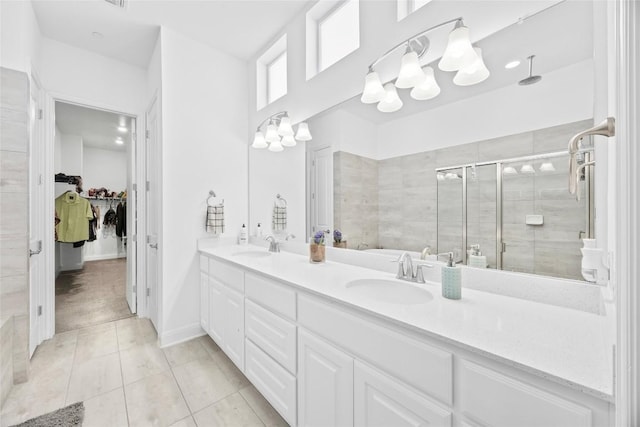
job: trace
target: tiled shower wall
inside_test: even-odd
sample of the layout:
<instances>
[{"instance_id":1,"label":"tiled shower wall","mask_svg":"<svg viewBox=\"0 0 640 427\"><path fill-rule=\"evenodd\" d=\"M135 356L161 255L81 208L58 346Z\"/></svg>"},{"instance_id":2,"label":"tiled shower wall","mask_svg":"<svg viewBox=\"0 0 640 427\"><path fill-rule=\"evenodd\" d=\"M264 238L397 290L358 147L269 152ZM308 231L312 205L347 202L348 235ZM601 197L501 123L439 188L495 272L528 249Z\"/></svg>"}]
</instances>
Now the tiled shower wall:
<instances>
[{"instance_id":1,"label":"tiled shower wall","mask_svg":"<svg viewBox=\"0 0 640 427\"><path fill-rule=\"evenodd\" d=\"M29 291L28 260L28 169L29 82L28 76L24 73L4 68L0 68L0 203L0 351L1 399L3 404L12 384L26 382L28 375L28 337L29 333L28 304Z\"/></svg>"},{"instance_id":2,"label":"tiled shower wall","mask_svg":"<svg viewBox=\"0 0 640 427\"><path fill-rule=\"evenodd\" d=\"M378 226L377 239L369 238L369 246L420 251L428 245L435 251L438 244L438 192L435 168L502 159L566 150L570 137L593 124L591 119L534 131L377 161L344 152L334 153L334 199L335 223L351 239L366 230L372 230L377 215ZM584 229L584 214L580 214L583 207L571 202L572 197L566 190L567 177L562 162L557 162L555 178L543 178L554 181L551 189L519 193L517 197L505 192L504 209L517 209L531 213L544 213L546 225L536 228L524 224L524 214L505 218L504 239L509 244L504 259L506 269L579 279L579 249L581 245L577 231ZM496 231L487 219L488 203L480 203L478 209L468 216L470 237L479 240L483 230ZM452 211L448 217L445 209L441 209L442 238L446 233L446 221L458 224L451 227L451 233L460 225ZM485 197L475 193L469 197L469 210L475 202L483 202ZM491 171L480 172L479 179L491 181ZM495 255L487 252L489 264L495 265ZM513 197L519 198L520 207L510 206ZM377 198L374 186L369 184L377 176ZM490 239L484 239L480 246L491 246ZM572 207L571 215L564 215L568 206ZM479 232L473 230L472 222L477 224ZM349 241L349 248L356 248L355 244ZM372 231L366 231L370 237L376 234ZM373 211L376 200L378 213ZM355 203L358 199L369 203ZM528 180L524 185L533 185Z\"/></svg>"}]
</instances>

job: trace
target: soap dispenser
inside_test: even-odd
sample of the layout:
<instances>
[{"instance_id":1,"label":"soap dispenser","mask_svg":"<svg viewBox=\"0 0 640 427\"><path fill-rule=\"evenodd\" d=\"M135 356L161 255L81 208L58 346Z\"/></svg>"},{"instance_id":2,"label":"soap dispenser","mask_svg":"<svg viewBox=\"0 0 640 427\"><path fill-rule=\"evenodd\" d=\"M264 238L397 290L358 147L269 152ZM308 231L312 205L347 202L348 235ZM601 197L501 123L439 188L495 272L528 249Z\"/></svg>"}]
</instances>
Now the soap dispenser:
<instances>
[{"instance_id":1,"label":"soap dispenser","mask_svg":"<svg viewBox=\"0 0 640 427\"><path fill-rule=\"evenodd\" d=\"M239 234L238 243L242 245L247 244L248 242L248 231L245 225L246 224L243 224Z\"/></svg>"},{"instance_id":2,"label":"soap dispenser","mask_svg":"<svg viewBox=\"0 0 640 427\"><path fill-rule=\"evenodd\" d=\"M472 267L483 268L487 268L486 256L483 256L480 250L480 244L471 245L471 253L469 256L469 260L468 265Z\"/></svg>"},{"instance_id":3,"label":"soap dispenser","mask_svg":"<svg viewBox=\"0 0 640 427\"><path fill-rule=\"evenodd\" d=\"M442 285L442 296L449 299L457 300L461 299L461 269L454 264L453 252L450 252L442 255L447 255L448 257L447 265L442 267L442 273L441 277Z\"/></svg>"}]
</instances>

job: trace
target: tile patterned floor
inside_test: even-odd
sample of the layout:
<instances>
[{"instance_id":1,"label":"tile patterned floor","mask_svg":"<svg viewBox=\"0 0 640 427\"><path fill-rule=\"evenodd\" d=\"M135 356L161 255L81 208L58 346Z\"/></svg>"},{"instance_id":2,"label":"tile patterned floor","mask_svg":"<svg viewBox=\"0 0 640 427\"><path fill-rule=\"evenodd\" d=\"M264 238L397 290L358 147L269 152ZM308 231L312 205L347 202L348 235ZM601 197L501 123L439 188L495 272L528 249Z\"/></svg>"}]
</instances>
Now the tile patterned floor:
<instances>
[{"instance_id":1,"label":"tile patterned floor","mask_svg":"<svg viewBox=\"0 0 640 427\"><path fill-rule=\"evenodd\" d=\"M117 259L86 262L82 270L62 272L56 280L56 333L64 332L125 318L132 316L125 298L126 286L126 257Z\"/></svg>"},{"instance_id":2,"label":"tile patterned floor","mask_svg":"<svg viewBox=\"0 0 640 427\"><path fill-rule=\"evenodd\" d=\"M102 426L180 426L184 427L233 426L286 426L286 423L208 336L198 338L164 349L158 348L156 332L149 320L133 317L58 334L38 347L31 362L30 381L13 387L0 414L0 426L9 426L82 400L85 405L85 427Z\"/></svg>"}]
</instances>

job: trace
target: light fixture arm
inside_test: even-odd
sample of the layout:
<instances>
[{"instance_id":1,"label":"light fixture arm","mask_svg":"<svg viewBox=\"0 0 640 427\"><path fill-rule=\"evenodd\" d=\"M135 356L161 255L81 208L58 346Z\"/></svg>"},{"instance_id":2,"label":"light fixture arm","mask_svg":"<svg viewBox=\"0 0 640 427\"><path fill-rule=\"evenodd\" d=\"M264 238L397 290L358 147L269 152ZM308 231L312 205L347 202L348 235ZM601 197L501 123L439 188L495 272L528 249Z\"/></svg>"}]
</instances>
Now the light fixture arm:
<instances>
[{"instance_id":1,"label":"light fixture arm","mask_svg":"<svg viewBox=\"0 0 640 427\"><path fill-rule=\"evenodd\" d=\"M268 122L270 122L274 120L278 120L283 118L284 117L288 117L288 112L286 111L282 111L273 114L265 119L258 125L256 131L260 131L263 126Z\"/></svg>"},{"instance_id":2,"label":"light fixture arm","mask_svg":"<svg viewBox=\"0 0 640 427\"><path fill-rule=\"evenodd\" d=\"M411 42L416 40L430 32L434 30L444 26L456 22L456 29L463 24L463 17L459 17L441 23L431 27L418 33L399 43L379 57L373 62L369 66L369 72L372 72L374 67L392 53L396 51L400 47L408 45L414 48L414 46L411 46ZM419 58L427 51L428 45L428 39L424 38L427 42L426 44L421 41L417 42L421 47L421 51L417 53Z\"/></svg>"}]
</instances>

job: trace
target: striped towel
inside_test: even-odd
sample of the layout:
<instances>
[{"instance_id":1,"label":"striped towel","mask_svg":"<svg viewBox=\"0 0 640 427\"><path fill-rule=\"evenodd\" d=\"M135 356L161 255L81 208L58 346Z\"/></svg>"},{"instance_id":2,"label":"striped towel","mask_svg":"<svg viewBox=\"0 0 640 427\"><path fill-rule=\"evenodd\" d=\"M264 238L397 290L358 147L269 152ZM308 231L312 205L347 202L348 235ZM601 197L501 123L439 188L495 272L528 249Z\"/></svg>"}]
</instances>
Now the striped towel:
<instances>
[{"instance_id":1,"label":"striped towel","mask_svg":"<svg viewBox=\"0 0 640 427\"><path fill-rule=\"evenodd\" d=\"M224 205L220 204L215 206L207 206L206 227L206 232L216 234L220 234L224 233L225 229L224 216Z\"/></svg>"},{"instance_id":2,"label":"striped towel","mask_svg":"<svg viewBox=\"0 0 640 427\"><path fill-rule=\"evenodd\" d=\"M287 206L278 206L274 204L273 210L272 221L272 231L285 231L287 228Z\"/></svg>"}]
</instances>

